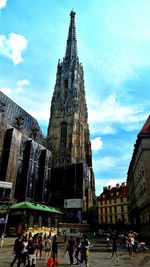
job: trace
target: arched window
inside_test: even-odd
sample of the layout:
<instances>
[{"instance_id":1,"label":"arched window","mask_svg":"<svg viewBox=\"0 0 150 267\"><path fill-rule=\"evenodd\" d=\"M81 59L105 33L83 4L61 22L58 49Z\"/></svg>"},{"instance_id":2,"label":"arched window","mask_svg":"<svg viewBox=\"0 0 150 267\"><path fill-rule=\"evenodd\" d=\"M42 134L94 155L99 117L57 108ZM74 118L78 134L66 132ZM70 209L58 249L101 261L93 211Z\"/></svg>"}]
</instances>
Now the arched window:
<instances>
[{"instance_id":1,"label":"arched window","mask_svg":"<svg viewBox=\"0 0 150 267\"><path fill-rule=\"evenodd\" d=\"M68 89L68 80L66 78L64 81L64 85L65 89Z\"/></svg>"},{"instance_id":2,"label":"arched window","mask_svg":"<svg viewBox=\"0 0 150 267\"><path fill-rule=\"evenodd\" d=\"M65 122L64 121L61 125L61 139L60 140L61 146L64 145L62 146L66 147L67 139L67 123Z\"/></svg>"}]
</instances>

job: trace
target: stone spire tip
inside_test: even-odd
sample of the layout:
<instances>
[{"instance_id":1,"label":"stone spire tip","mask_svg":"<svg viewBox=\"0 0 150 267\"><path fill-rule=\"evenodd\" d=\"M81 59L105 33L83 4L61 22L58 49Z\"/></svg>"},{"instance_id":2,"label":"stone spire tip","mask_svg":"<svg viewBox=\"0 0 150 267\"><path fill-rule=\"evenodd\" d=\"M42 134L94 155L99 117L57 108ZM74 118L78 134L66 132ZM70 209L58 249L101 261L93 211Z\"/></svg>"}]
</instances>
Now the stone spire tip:
<instances>
[{"instance_id":1,"label":"stone spire tip","mask_svg":"<svg viewBox=\"0 0 150 267\"><path fill-rule=\"evenodd\" d=\"M73 9L72 9L70 13L70 17L75 17L75 13L76 14Z\"/></svg>"}]
</instances>

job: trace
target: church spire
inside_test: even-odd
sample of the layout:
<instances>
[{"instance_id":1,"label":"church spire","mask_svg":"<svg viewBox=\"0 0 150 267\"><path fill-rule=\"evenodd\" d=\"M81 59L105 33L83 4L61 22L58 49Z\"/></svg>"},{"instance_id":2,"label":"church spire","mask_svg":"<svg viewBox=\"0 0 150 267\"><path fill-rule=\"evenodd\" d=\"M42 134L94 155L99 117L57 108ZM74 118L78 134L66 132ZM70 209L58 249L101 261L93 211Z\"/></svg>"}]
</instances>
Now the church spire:
<instances>
[{"instance_id":1,"label":"church spire","mask_svg":"<svg viewBox=\"0 0 150 267\"><path fill-rule=\"evenodd\" d=\"M65 60L69 61L73 59L77 59L77 42L76 37L75 20L75 15L76 13L72 10L70 14L70 23L68 35L66 50L65 56Z\"/></svg>"}]
</instances>

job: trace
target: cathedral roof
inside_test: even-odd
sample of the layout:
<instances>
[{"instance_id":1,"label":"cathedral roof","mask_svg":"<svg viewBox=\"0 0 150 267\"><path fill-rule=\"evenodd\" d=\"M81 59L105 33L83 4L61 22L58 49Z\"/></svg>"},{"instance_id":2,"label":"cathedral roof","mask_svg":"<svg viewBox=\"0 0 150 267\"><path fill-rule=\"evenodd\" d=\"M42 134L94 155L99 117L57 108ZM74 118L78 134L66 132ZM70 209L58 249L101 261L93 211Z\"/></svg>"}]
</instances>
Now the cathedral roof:
<instances>
[{"instance_id":1,"label":"cathedral roof","mask_svg":"<svg viewBox=\"0 0 150 267\"><path fill-rule=\"evenodd\" d=\"M77 42L76 37L75 20L75 15L76 13L72 10L70 14L70 22L68 36L66 48L65 58L66 60L70 60L74 58L76 59L77 57Z\"/></svg>"},{"instance_id":2,"label":"cathedral roof","mask_svg":"<svg viewBox=\"0 0 150 267\"><path fill-rule=\"evenodd\" d=\"M139 133L139 135L144 134L150 134L150 115L149 115L144 125Z\"/></svg>"}]
</instances>

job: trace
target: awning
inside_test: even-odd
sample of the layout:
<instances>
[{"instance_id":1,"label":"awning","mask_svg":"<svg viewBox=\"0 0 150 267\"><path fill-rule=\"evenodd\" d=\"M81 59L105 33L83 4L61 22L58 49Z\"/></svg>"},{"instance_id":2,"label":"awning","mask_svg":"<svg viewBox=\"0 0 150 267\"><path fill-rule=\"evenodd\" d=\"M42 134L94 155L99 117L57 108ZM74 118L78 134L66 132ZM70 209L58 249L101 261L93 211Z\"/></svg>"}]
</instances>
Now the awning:
<instances>
[{"instance_id":1,"label":"awning","mask_svg":"<svg viewBox=\"0 0 150 267\"><path fill-rule=\"evenodd\" d=\"M40 204L33 203L27 201L23 202L17 203L11 206L10 209L11 210L29 209L34 210L46 212L59 214L63 214L62 212L55 208Z\"/></svg>"}]
</instances>

